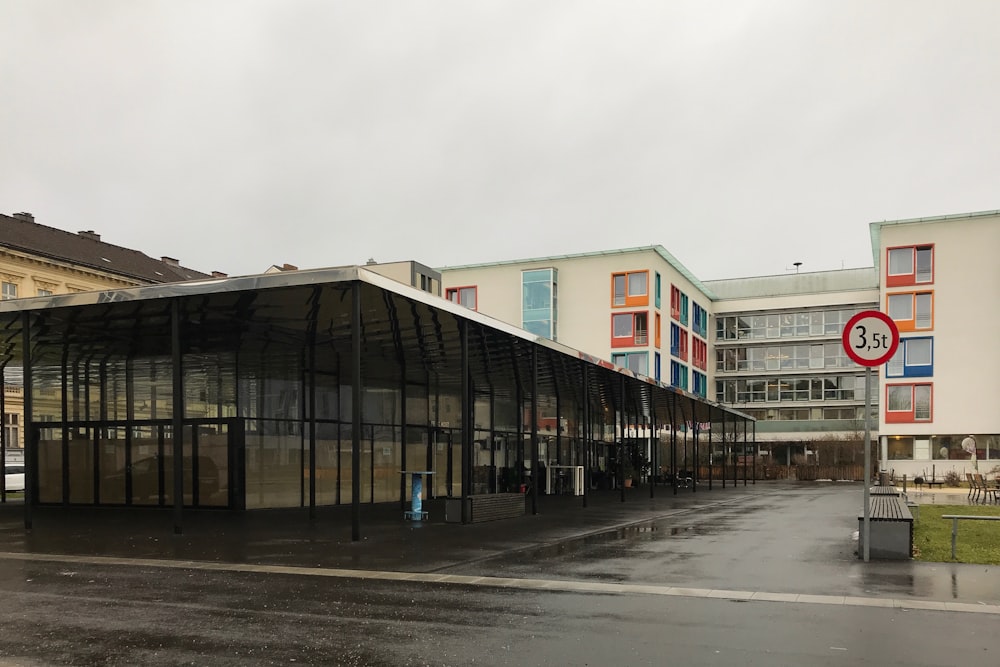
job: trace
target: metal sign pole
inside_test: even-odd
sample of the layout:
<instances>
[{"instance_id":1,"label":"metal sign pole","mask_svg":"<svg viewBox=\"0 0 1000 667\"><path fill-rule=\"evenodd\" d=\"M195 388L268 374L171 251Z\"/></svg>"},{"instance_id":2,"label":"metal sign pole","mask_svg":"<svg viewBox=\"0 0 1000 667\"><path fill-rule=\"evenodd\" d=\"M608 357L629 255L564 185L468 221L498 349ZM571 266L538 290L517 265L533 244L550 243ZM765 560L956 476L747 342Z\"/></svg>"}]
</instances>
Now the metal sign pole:
<instances>
[{"instance_id":1,"label":"metal sign pole","mask_svg":"<svg viewBox=\"0 0 1000 667\"><path fill-rule=\"evenodd\" d=\"M867 366L865 376L865 419L864 440L865 462L864 487L863 556L864 562L869 562L870 556L870 502L871 468L870 428L871 414L871 390L872 370L871 366Z\"/></svg>"}]
</instances>

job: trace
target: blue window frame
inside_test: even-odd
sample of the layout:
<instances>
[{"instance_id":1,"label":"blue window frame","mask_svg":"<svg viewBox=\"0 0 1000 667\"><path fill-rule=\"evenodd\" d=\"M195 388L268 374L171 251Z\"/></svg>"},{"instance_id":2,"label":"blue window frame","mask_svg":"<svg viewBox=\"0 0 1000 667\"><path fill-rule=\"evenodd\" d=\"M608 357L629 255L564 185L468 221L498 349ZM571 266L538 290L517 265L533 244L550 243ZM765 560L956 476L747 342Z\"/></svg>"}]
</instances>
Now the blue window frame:
<instances>
[{"instance_id":1,"label":"blue window frame","mask_svg":"<svg viewBox=\"0 0 1000 667\"><path fill-rule=\"evenodd\" d=\"M684 390L688 390L688 370L687 366L671 360L671 385Z\"/></svg>"},{"instance_id":2,"label":"blue window frame","mask_svg":"<svg viewBox=\"0 0 1000 667\"><path fill-rule=\"evenodd\" d=\"M659 352L654 352L654 379L657 381L661 381L661 356Z\"/></svg>"},{"instance_id":3,"label":"blue window frame","mask_svg":"<svg viewBox=\"0 0 1000 667\"><path fill-rule=\"evenodd\" d=\"M680 328L677 324L671 323L670 328L670 353L674 356L679 356L680 336Z\"/></svg>"},{"instance_id":4,"label":"blue window frame","mask_svg":"<svg viewBox=\"0 0 1000 667\"><path fill-rule=\"evenodd\" d=\"M707 379L706 375L697 371L693 371L693 392L698 395L705 398L707 394Z\"/></svg>"},{"instance_id":5,"label":"blue window frame","mask_svg":"<svg viewBox=\"0 0 1000 667\"><path fill-rule=\"evenodd\" d=\"M693 316L692 329L699 335L704 338L707 338L707 311L694 301L693 304Z\"/></svg>"},{"instance_id":6,"label":"blue window frame","mask_svg":"<svg viewBox=\"0 0 1000 667\"><path fill-rule=\"evenodd\" d=\"M885 366L886 377L933 377L933 337L902 338L896 353Z\"/></svg>"}]
</instances>

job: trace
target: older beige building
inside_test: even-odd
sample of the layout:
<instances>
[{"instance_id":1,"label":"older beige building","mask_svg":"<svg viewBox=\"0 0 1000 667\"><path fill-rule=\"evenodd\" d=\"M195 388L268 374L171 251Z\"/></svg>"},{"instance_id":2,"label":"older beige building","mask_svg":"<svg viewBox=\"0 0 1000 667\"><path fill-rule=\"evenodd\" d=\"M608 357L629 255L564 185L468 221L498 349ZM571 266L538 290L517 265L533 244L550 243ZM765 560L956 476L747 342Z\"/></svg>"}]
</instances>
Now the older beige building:
<instances>
[{"instance_id":1,"label":"older beige building","mask_svg":"<svg viewBox=\"0 0 1000 667\"><path fill-rule=\"evenodd\" d=\"M16 213L11 216L0 214L0 297L4 300L102 290L225 276L221 273L206 274L183 267L177 259L166 257L154 259L138 251L104 242L98 233L88 230L74 233L38 224L30 213ZM4 369L3 416L3 443L9 459L17 460L23 447L21 428L23 421L23 402L20 367L8 367Z\"/></svg>"}]
</instances>

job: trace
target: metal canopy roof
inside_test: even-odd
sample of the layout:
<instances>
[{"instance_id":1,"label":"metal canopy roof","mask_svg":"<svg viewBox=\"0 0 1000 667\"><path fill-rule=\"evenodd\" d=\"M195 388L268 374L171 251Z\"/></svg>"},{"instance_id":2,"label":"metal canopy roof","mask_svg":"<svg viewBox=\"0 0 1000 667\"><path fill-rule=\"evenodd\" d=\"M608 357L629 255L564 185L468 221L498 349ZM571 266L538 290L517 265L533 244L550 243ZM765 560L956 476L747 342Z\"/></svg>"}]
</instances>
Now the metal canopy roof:
<instances>
[{"instance_id":1,"label":"metal canopy roof","mask_svg":"<svg viewBox=\"0 0 1000 667\"><path fill-rule=\"evenodd\" d=\"M424 382L432 376L440 387L456 389L461 387L462 327L468 329L468 361L476 391L491 391L500 398L529 397L532 391L533 359L537 364L538 393L583 403L585 367L591 371L587 389L591 404L653 418L658 424L717 421L721 418L752 421L749 416L633 373L591 356L357 266L352 266L158 285L13 300L0 302L0 364L19 365L23 356L21 329L25 312L32 322L31 339L44 356L34 363L58 364L54 354L71 358L144 357L170 354L170 309L174 299L180 299L184 353L245 352L265 354L275 348L311 349L315 341L315 367L325 372L350 367L352 285L360 282L362 315L361 355L364 383L397 387L403 373L407 382Z\"/></svg>"}]
</instances>

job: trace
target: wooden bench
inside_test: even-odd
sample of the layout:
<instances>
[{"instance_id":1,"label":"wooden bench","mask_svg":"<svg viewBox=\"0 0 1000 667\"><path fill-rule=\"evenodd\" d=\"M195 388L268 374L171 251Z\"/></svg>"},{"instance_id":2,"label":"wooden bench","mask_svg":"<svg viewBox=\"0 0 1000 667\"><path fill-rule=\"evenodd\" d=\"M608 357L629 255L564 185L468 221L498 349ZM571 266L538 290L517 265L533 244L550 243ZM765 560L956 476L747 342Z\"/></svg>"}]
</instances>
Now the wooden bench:
<instances>
[{"instance_id":1,"label":"wooden bench","mask_svg":"<svg viewBox=\"0 0 1000 667\"><path fill-rule=\"evenodd\" d=\"M913 516L904 499L896 495L872 495L870 499L869 554L871 558L888 559L908 559L912 558L913 532ZM859 521L859 540L858 556L863 559L864 549L864 515L858 517Z\"/></svg>"},{"instance_id":2,"label":"wooden bench","mask_svg":"<svg viewBox=\"0 0 1000 667\"><path fill-rule=\"evenodd\" d=\"M445 516L446 522L462 522L461 512L463 500L469 504L470 523L474 523L520 517L526 515L526 496L521 493L498 493L496 494L476 494L463 498L451 498L446 500L446 507Z\"/></svg>"},{"instance_id":3,"label":"wooden bench","mask_svg":"<svg viewBox=\"0 0 1000 667\"><path fill-rule=\"evenodd\" d=\"M949 519L953 521L951 547L951 558L956 560L956 548L958 524L958 520L977 520L1000 521L1000 516L988 516L966 515L942 515L941 519Z\"/></svg>"}]
</instances>

